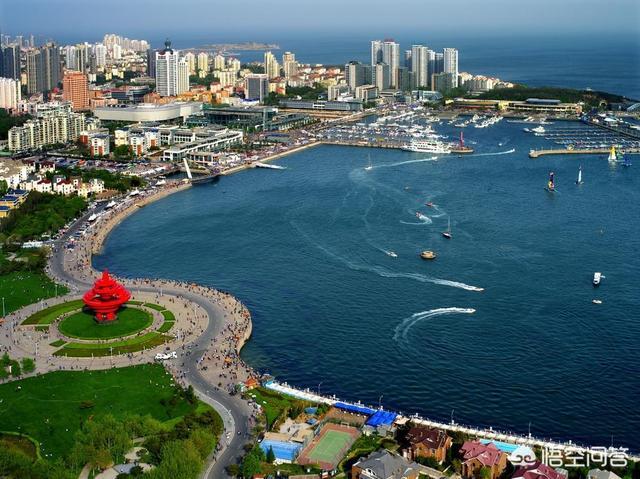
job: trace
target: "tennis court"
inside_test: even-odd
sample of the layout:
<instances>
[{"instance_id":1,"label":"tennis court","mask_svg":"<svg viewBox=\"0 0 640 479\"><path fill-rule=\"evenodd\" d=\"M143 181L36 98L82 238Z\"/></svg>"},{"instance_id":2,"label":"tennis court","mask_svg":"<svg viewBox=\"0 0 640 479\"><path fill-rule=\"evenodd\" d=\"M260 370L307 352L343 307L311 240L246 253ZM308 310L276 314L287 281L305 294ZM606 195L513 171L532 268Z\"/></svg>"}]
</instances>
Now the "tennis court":
<instances>
[{"instance_id":1,"label":"tennis court","mask_svg":"<svg viewBox=\"0 0 640 479\"><path fill-rule=\"evenodd\" d=\"M333 470L344 456L359 435L358 430L354 428L332 424L327 424L314 440L305 449L300 455L298 459L298 464L318 464L323 470Z\"/></svg>"}]
</instances>

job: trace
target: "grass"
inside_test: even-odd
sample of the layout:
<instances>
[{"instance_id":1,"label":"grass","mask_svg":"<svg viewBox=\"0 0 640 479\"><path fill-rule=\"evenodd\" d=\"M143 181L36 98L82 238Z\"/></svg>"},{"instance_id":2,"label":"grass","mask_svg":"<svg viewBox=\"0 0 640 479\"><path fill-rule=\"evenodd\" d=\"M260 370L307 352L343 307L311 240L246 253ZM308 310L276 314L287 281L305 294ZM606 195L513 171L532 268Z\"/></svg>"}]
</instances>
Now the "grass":
<instances>
[{"instance_id":1,"label":"grass","mask_svg":"<svg viewBox=\"0 0 640 479\"><path fill-rule=\"evenodd\" d=\"M50 342L50 346L56 347L60 347L67 343L63 340L57 340L51 343Z\"/></svg>"},{"instance_id":2,"label":"grass","mask_svg":"<svg viewBox=\"0 0 640 479\"><path fill-rule=\"evenodd\" d=\"M267 430L270 430L274 423L291 407L294 402L299 402L299 400L281 395L277 393L264 388L256 388L249 391L247 394L257 402L263 409L265 415L267 426Z\"/></svg>"},{"instance_id":3,"label":"grass","mask_svg":"<svg viewBox=\"0 0 640 479\"><path fill-rule=\"evenodd\" d=\"M158 311L162 311L166 310L166 308L162 306L156 304L150 303L144 303L144 306L155 310Z\"/></svg>"},{"instance_id":4,"label":"grass","mask_svg":"<svg viewBox=\"0 0 640 479\"><path fill-rule=\"evenodd\" d=\"M27 305L35 303L43 299L54 297L56 292L55 283L50 280L45 274L22 271L10 273L0 276L0 297L4 297L5 301L5 311L7 314L17 310ZM62 285L58 285L57 289L58 295L63 295L68 293L68 289Z\"/></svg>"},{"instance_id":5,"label":"grass","mask_svg":"<svg viewBox=\"0 0 640 479\"><path fill-rule=\"evenodd\" d=\"M0 432L0 448L8 450L18 450L34 460L38 458L39 453L37 443L33 440L26 436L15 433L10 433Z\"/></svg>"},{"instance_id":6,"label":"grass","mask_svg":"<svg viewBox=\"0 0 640 479\"><path fill-rule=\"evenodd\" d=\"M68 343L62 348L53 354L57 356L80 357L100 357L121 354L125 354L155 347L163 344L168 340L173 338L156 332L150 332L143 335L125 340L112 342L104 344L92 343Z\"/></svg>"},{"instance_id":7,"label":"grass","mask_svg":"<svg viewBox=\"0 0 640 479\"><path fill-rule=\"evenodd\" d=\"M179 399L172 407L170 399L177 395L170 376L158 363L99 371L58 371L18 381L0 385L0 430L17 432L29 435L39 442L42 454L56 459L69 451L73 443L74 435L84 421L93 416L108 413L120 418L128 414L148 414L161 421L169 421L194 410L195 406ZM80 408L82 401L92 401L95 407L84 409Z\"/></svg>"},{"instance_id":8,"label":"grass","mask_svg":"<svg viewBox=\"0 0 640 479\"><path fill-rule=\"evenodd\" d=\"M90 312L82 311L71 315L63 319L58 326L59 331L66 336L74 338L100 340L117 338L132 335L150 326L153 322L153 318L151 314L138 308L125 307L117 313L117 320L113 322L105 324L100 324L95 320L94 315Z\"/></svg>"},{"instance_id":9,"label":"grass","mask_svg":"<svg viewBox=\"0 0 640 479\"><path fill-rule=\"evenodd\" d=\"M165 333L167 332L174 326L175 322L176 321L166 321L158 328L157 332L161 333Z\"/></svg>"},{"instance_id":10,"label":"grass","mask_svg":"<svg viewBox=\"0 0 640 479\"><path fill-rule=\"evenodd\" d=\"M22 324L25 325L48 325L52 323L61 315L82 308L84 304L82 300L74 300L49 307L35 313L25 320Z\"/></svg>"},{"instance_id":11,"label":"grass","mask_svg":"<svg viewBox=\"0 0 640 479\"><path fill-rule=\"evenodd\" d=\"M160 313L163 315L165 321L175 321L176 318L172 312L168 310L164 310Z\"/></svg>"}]
</instances>

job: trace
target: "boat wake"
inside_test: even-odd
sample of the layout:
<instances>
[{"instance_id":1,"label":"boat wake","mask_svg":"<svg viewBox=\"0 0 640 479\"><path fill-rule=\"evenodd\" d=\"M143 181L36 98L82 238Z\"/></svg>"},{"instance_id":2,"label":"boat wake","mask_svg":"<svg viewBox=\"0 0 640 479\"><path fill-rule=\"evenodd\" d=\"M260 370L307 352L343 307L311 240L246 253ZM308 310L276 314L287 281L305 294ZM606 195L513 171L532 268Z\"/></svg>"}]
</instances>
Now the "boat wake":
<instances>
[{"instance_id":1,"label":"boat wake","mask_svg":"<svg viewBox=\"0 0 640 479\"><path fill-rule=\"evenodd\" d=\"M372 168L386 168L400 166L408 164L427 162L435 161L439 158L437 156L433 156L433 157L424 158L420 159L410 160L400 162L384 164L377 165Z\"/></svg>"},{"instance_id":2,"label":"boat wake","mask_svg":"<svg viewBox=\"0 0 640 479\"><path fill-rule=\"evenodd\" d=\"M512 147L512 149L500 152L494 152L482 153L466 155L468 157L473 157L490 156L505 155L515 153L516 149Z\"/></svg>"},{"instance_id":3,"label":"boat wake","mask_svg":"<svg viewBox=\"0 0 640 479\"><path fill-rule=\"evenodd\" d=\"M402 339L407 339L408 332L414 325L423 320L438 316L453 314L472 314L476 312L476 310L472 308L467 308L450 307L446 308L439 308L416 313L402 320L400 324L396 326L393 338L396 342Z\"/></svg>"},{"instance_id":4,"label":"boat wake","mask_svg":"<svg viewBox=\"0 0 640 479\"><path fill-rule=\"evenodd\" d=\"M308 242L335 260L342 263L352 270L357 271L368 272L377 274L382 277L404 279L409 279L424 283L429 283L456 288L469 291L480 292L484 291L484 288L466 284L461 282L432 277L419 273L394 272L381 266L374 266L349 260L335 253L314 240L293 221L289 222Z\"/></svg>"},{"instance_id":5,"label":"boat wake","mask_svg":"<svg viewBox=\"0 0 640 479\"><path fill-rule=\"evenodd\" d=\"M425 225L432 224L433 222L431 218L423 214L419 213L415 215L419 222L409 222L401 220L400 223L410 225Z\"/></svg>"}]
</instances>

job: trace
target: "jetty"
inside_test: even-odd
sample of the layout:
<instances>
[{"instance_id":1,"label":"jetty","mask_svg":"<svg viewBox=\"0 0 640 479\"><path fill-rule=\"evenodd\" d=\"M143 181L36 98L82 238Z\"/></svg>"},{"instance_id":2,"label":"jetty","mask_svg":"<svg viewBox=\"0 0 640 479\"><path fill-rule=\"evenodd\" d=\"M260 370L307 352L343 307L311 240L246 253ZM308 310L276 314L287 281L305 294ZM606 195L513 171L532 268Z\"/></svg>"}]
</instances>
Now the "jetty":
<instances>
[{"instance_id":1,"label":"jetty","mask_svg":"<svg viewBox=\"0 0 640 479\"><path fill-rule=\"evenodd\" d=\"M606 148L570 149L564 148L562 149L555 149L533 150L529 152L529 158L537 158L541 156L552 155L594 155L608 155L611 148ZM626 148L622 149L625 154L640 154L640 148L635 147L633 148Z\"/></svg>"},{"instance_id":2,"label":"jetty","mask_svg":"<svg viewBox=\"0 0 640 479\"><path fill-rule=\"evenodd\" d=\"M525 435L516 433L497 430L491 427L483 429L459 424L452 420L448 423L424 418L417 414L406 416L399 414L396 420L409 420L415 423L452 432L459 432L479 438L535 447L545 448L550 450L581 454L602 455L602 448L591 447L578 445L570 441L566 442L560 442L549 439L538 438L531 435L531 433ZM263 384L266 388L285 395L308 401L332 406L338 402L345 403L335 396L328 397L314 393L307 388L303 390L275 380L271 380ZM640 455L627 454L627 458L634 461L640 461ZM377 407L372 407L368 409L378 410L383 408ZM363 403L356 403L353 405L363 407Z\"/></svg>"}]
</instances>

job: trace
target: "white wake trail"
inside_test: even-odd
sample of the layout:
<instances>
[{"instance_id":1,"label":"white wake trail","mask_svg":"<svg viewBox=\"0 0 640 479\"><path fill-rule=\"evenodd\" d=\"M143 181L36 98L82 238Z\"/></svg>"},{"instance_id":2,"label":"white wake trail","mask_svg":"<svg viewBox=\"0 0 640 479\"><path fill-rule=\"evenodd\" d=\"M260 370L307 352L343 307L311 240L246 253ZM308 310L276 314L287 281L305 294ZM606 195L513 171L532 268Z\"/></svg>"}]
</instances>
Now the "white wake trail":
<instances>
[{"instance_id":1,"label":"white wake trail","mask_svg":"<svg viewBox=\"0 0 640 479\"><path fill-rule=\"evenodd\" d=\"M381 168L385 168L399 166L416 163L436 161L438 159L437 155L432 157L412 160L409 160L400 162L384 164L377 165L373 167L374 169Z\"/></svg>"},{"instance_id":2,"label":"white wake trail","mask_svg":"<svg viewBox=\"0 0 640 479\"><path fill-rule=\"evenodd\" d=\"M397 341L401 338L406 339L409 331L416 323L429 318L450 314L472 314L476 312L476 310L472 308L446 307L448 308L439 308L416 313L402 320L400 324L395 329L393 339Z\"/></svg>"}]
</instances>

